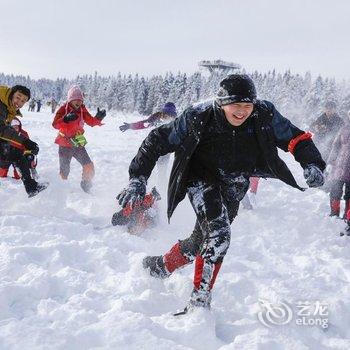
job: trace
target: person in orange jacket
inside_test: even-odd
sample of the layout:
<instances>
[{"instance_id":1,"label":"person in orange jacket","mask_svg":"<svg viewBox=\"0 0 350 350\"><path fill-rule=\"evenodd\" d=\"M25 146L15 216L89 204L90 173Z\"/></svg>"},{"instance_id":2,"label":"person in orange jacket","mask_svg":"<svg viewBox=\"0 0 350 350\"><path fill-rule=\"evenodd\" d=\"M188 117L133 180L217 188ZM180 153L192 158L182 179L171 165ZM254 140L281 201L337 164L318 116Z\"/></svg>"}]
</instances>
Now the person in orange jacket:
<instances>
[{"instance_id":1,"label":"person in orange jacket","mask_svg":"<svg viewBox=\"0 0 350 350\"><path fill-rule=\"evenodd\" d=\"M106 111L98 108L95 117L92 116L84 105L83 93L78 86L74 85L69 89L67 97L67 102L58 109L55 115L52 125L55 129L58 129L58 135L56 138L55 143L59 145L59 152L60 175L63 180L67 179L70 171L71 158L75 158L82 166L82 179L80 185L85 192L89 193L92 186L92 180L94 176L94 165L87 152L85 146L87 143L84 133L84 123L92 127L102 125L102 121L106 115Z\"/></svg>"},{"instance_id":2,"label":"person in orange jacket","mask_svg":"<svg viewBox=\"0 0 350 350\"><path fill-rule=\"evenodd\" d=\"M13 168L13 174L12 178L17 180L21 179L21 171L17 168L16 164L0 156L0 177L4 178L8 177L9 169L11 165ZM19 149L23 151L27 160L32 174L35 179L37 175L35 168L36 168L36 160L34 155L24 151L26 151L24 146L20 145L10 142L8 147L14 147ZM23 137L29 139L29 135L22 127L22 123L16 116L11 122L11 127L16 131L18 135Z\"/></svg>"}]
</instances>

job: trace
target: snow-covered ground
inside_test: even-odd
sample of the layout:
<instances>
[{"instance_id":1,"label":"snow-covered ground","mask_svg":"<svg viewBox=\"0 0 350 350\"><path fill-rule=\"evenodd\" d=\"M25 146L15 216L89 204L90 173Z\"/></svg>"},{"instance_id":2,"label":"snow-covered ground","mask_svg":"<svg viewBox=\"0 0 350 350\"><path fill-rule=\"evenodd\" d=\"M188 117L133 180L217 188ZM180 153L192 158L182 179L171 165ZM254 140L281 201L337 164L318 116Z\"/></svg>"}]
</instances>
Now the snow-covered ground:
<instances>
[{"instance_id":1,"label":"snow-covered ground","mask_svg":"<svg viewBox=\"0 0 350 350\"><path fill-rule=\"evenodd\" d=\"M128 181L128 165L148 130L122 133L116 127L124 121L137 120L138 116L113 114L107 117L103 127L87 128L88 150L96 166L94 194L89 196L81 191L79 186L81 167L73 161L70 179L66 183L59 179L57 147L53 142L56 132L51 126L52 115L46 110L40 113L26 113L22 123L40 147L38 171L42 179L50 181L49 189L28 200L21 183L10 179L0 182L0 349L182 349L260 350L305 349L350 349L350 269L349 256L350 238L338 236L345 223L328 217L328 196L320 190L308 190L302 193L274 180L262 180L257 198L258 208L252 211L241 210L232 227L231 245L215 286L211 312L200 310L182 317L174 317L171 313L186 306L192 287L193 266L188 266L164 281L151 278L142 268L141 260L144 256L164 253L177 239L186 237L193 229L194 215L186 199L177 210L169 226L165 218L164 209L161 222L157 227L138 236L128 234L125 229L118 227L102 228L109 224L112 213L117 209L115 196ZM293 310L293 319L286 325L265 326L257 319L260 311L259 298L275 304L284 300ZM302 312L297 306L298 301L311 303L312 309L319 302L327 305L329 327L297 325L296 320ZM301 168L289 155L284 155L299 181L304 184ZM323 312L318 310L306 319L316 318ZM152 176L151 184L157 183L157 176Z\"/></svg>"}]
</instances>

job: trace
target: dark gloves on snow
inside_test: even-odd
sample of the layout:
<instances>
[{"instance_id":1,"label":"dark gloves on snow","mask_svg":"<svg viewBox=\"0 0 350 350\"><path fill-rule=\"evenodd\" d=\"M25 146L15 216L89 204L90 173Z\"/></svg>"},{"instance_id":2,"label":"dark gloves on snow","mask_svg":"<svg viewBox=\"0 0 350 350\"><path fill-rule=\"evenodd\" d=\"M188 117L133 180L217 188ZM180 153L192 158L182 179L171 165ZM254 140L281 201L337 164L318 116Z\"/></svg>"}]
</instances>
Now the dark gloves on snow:
<instances>
[{"instance_id":1,"label":"dark gloves on snow","mask_svg":"<svg viewBox=\"0 0 350 350\"><path fill-rule=\"evenodd\" d=\"M97 108L97 112L95 116L95 117L101 121L106 117L106 111L105 109L99 110L101 109Z\"/></svg>"},{"instance_id":2,"label":"dark gloves on snow","mask_svg":"<svg viewBox=\"0 0 350 350\"><path fill-rule=\"evenodd\" d=\"M316 165L312 164L309 164L304 170L304 177L306 180L307 185L310 187L321 187L324 183L324 177L323 173Z\"/></svg>"},{"instance_id":3,"label":"dark gloves on snow","mask_svg":"<svg viewBox=\"0 0 350 350\"><path fill-rule=\"evenodd\" d=\"M146 179L143 175L139 177L130 179L129 185L125 188L118 194L117 199L119 203L123 208L127 206L129 203L132 207L137 203L135 202L141 201L143 200L146 193Z\"/></svg>"},{"instance_id":4,"label":"dark gloves on snow","mask_svg":"<svg viewBox=\"0 0 350 350\"><path fill-rule=\"evenodd\" d=\"M250 182L249 181L249 177L242 174L238 175L239 174L229 174L224 177L223 180L227 188L228 193L231 198L237 200L237 201L241 201L245 195L248 190Z\"/></svg>"},{"instance_id":5,"label":"dark gloves on snow","mask_svg":"<svg viewBox=\"0 0 350 350\"><path fill-rule=\"evenodd\" d=\"M130 129L130 124L125 122L123 122L125 123L118 128L123 132L124 132L129 129Z\"/></svg>"},{"instance_id":6,"label":"dark gloves on snow","mask_svg":"<svg viewBox=\"0 0 350 350\"><path fill-rule=\"evenodd\" d=\"M22 143L23 146L28 150L32 152L32 154L37 155L39 152L39 148L38 144L34 142L29 139L25 139Z\"/></svg>"},{"instance_id":7,"label":"dark gloves on snow","mask_svg":"<svg viewBox=\"0 0 350 350\"><path fill-rule=\"evenodd\" d=\"M75 113L71 112L64 116L63 121L66 123L68 123L77 119L78 117L79 116Z\"/></svg>"}]
</instances>

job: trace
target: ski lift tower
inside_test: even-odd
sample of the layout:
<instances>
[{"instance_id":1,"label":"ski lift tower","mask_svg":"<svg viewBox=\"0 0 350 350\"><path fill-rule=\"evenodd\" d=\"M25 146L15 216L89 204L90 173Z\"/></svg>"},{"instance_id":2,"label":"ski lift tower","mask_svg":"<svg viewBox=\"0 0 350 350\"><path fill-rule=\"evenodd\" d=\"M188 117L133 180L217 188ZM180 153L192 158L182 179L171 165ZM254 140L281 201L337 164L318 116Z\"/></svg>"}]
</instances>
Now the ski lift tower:
<instances>
[{"instance_id":1,"label":"ski lift tower","mask_svg":"<svg viewBox=\"0 0 350 350\"><path fill-rule=\"evenodd\" d=\"M212 75L214 72L227 74L231 71L238 70L242 67L240 65L235 63L223 61L224 60L203 60L198 63L199 67L207 68Z\"/></svg>"}]
</instances>

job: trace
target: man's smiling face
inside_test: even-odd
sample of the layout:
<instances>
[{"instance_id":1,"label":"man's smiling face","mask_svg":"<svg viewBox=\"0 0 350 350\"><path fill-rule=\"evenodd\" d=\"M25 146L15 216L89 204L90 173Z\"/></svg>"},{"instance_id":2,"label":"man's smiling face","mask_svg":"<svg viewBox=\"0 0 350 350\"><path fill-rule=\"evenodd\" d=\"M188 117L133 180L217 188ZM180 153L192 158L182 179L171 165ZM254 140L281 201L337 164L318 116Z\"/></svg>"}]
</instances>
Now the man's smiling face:
<instances>
[{"instance_id":1,"label":"man's smiling face","mask_svg":"<svg viewBox=\"0 0 350 350\"><path fill-rule=\"evenodd\" d=\"M229 123L234 126L238 126L242 125L251 114L252 114L254 107L253 103L239 102L235 103L232 103L221 107L223 110L226 118Z\"/></svg>"},{"instance_id":2,"label":"man's smiling face","mask_svg":"<svg viewBox=\"0 0 350 350\"><path fill-rule=\"evenodd\" d=\"M11 102L11 103L16 109L16 110L21 108L28 100L28 96L27 96L19 91L16 91L13 95Z\"/></svg>"}]
</instances>

